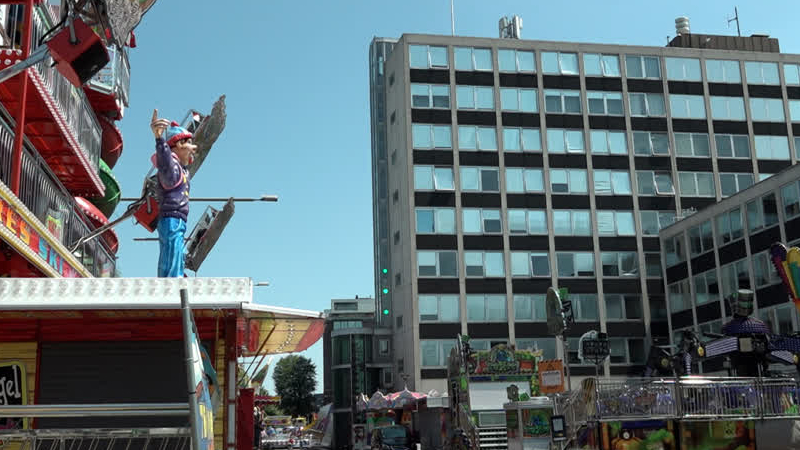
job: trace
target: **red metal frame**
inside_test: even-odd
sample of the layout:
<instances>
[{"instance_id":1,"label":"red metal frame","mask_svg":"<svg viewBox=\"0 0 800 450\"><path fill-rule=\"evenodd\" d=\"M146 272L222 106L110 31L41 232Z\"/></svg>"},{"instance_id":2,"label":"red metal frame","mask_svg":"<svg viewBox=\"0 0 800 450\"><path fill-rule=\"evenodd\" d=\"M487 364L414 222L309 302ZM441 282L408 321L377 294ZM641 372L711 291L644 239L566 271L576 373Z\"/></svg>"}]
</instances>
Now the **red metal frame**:
<instances>
[{"instance_id":1,"label":"red metal frame","mask_svg":"<svg viewBox=\"0 0 800 450\"><path fill-rule=\"evenodd\" d=\"M21 83L21 105L16 120L13 153L12 183L11 188L13 193L19 197L20 180L21 174L23 140L26 114L25 113L27 102L28 78L28 70L24 70L19 76ZM32 27L32 17L34 0L25 0L23 37L21 47L23 59L27 58L30 54L31 35Z\"/></svg>"}]
</instances>

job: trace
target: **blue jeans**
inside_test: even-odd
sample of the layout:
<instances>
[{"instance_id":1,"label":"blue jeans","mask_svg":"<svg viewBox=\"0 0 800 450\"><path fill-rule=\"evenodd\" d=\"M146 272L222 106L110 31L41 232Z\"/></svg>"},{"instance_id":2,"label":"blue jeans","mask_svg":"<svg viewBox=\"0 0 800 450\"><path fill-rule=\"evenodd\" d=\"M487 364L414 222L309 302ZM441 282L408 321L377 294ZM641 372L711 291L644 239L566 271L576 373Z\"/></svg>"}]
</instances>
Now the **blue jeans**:
<instances>
[{"instance_id":1,"label":"blue jeans","mask_svg":"<svg viewBox=\"0 0 800 450\"><path fill-rule=\"evenodd\" d=\"M160 251L158 265L158 277L184 277L184 237L187 227L185 221L181 219L172 217L161 217L158 222L157 229L159 236Z\"/></svg>"}]
</instances>

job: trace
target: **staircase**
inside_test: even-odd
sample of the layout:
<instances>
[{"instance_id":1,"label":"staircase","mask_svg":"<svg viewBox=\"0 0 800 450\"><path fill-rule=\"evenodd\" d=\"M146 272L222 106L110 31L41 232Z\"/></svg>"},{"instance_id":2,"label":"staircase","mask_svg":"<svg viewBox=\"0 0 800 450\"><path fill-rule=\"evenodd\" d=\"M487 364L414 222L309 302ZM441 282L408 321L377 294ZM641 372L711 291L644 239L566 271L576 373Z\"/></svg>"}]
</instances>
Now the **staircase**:
<instances>
[{"instance_id":1,"label":"staircase","mask_svg":"<svg viewBox=\"0 0 800 450\"><path fill-rule=\"evenodd\" d=\"M485 428L478 428L479 449L484 450L507 450L507 432L506 427L487 427Z\"/></svg>"}]
</instances>

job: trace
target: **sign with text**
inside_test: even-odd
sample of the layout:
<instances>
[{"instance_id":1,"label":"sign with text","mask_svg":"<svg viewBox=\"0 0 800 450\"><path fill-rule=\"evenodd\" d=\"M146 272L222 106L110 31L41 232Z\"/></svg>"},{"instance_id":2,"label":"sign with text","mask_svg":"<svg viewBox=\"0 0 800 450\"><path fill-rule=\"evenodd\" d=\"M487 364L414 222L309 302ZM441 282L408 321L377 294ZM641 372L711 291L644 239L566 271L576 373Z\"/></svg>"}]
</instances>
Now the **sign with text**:
<instances>
[{"instance_id":1,"label":"sign with text","mask_svg":"<svg viewBox=\"0 0 800 450\"><path fill-rule=\"evenodd\" d=\"M75 278L82 276L55 248L52 244L54 240L52 237L40 235L33 226L17 213L11 205L0 197L0 228L3 228L13 236L19 239L41 260L40 264L48 265L62 276L66 278Z\"/></svg>"},{"instance_id":2,"label":"sign with text","mask_svg":"<svg viewBox=\"0 0 800 450\"><path fill-rule=\"evenodd\" d=\"M192 450L214 450L214 418L213 414L214 408L209 392L208 382L203 365L197 329L188 300L188 289L180 289L186 351L187 375L189 392L190 418L193 436L192 445Z\"/></svg>"},{"instance_id":3,"label":"sign with text","mask_svg":"<svg viewBox=\"0 0 800 450\"><path fill-rule=\"evenodd\" d=\"M28 402L27 396L26 375L24 364L13 360L12 362L0 362L0 405L26 405ZM0 418L0 430L13 429L21 429L28 428L28 418Z\"/></svg>"},{"instance_id":4,"label":"sign with text","mask_svg":"<svg viewBox=\"0 0 800 450\"><path fill-rule=\"evenodd\" d=\"M541 394L549 394L564 392L564 369L562 360L546 360L538 362L539 384Z\"/></svg>"}]
</instances>

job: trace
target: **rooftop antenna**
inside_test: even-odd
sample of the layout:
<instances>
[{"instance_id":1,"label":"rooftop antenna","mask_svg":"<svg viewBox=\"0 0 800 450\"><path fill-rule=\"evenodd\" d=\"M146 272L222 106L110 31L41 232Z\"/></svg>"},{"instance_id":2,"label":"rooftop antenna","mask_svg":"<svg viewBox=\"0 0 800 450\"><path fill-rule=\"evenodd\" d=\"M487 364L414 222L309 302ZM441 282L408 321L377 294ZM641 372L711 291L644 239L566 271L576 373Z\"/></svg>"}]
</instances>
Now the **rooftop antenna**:
<instances>
[{"instance_id":1,"label":"rooftop antenna","mask_svg":"<svg viewBox=\"0 0 800 450\"><path fill-rule=\"evenodd\" d=\"M735 14L733 18L729 18L727 21L729 27L730 23L734 21L736 22L738 36L741 37L740 24L738 14L738 7L735 6L734 11L735 9Z\"/></svg>"},{"instance_id":2,"label":"rooftop antenna","mask_svg":"<svg viewBox=\"0 0 800 450\"><path fill-rule=\"evenodd\" d=\"M450 0L450 4L451 8L450 7L451 17L451 35L454 36L455 34L454 23L454 0Z\"/></svg>"}]
</instances>

